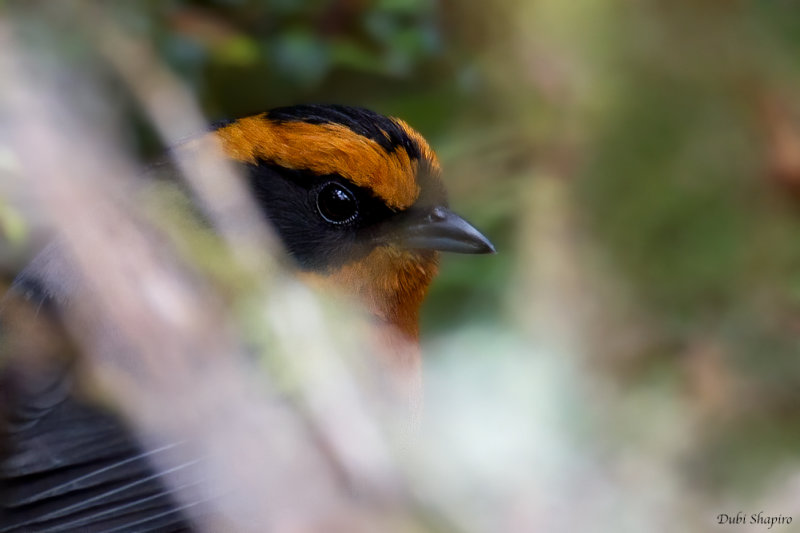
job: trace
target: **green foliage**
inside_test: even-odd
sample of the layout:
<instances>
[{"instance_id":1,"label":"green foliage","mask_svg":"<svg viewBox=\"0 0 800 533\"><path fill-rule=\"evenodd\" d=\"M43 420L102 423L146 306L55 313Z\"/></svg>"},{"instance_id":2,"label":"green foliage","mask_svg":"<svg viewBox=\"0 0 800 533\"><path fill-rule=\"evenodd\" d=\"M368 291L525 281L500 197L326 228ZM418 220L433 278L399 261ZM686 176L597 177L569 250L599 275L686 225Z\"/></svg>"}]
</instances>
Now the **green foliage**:
<instances>
[{"instance_id":1,"label":"green foliage","mask_svg":"<svg viewBox=\"0 0 800 533\"><path fill-rule=\"evenodd\" d=\"M173 66L196 82L199 90L203 90L203 71L212 65L218 70L232 68L269 71L269 77L305 92L319 90L335 75L348 71L374 76L395 77L412 75L439 57L441 37L434 3L429 0L370 2L352 5L338 2L280 0L271 2L256 2L244 0L224 2L175 1L167 3L151 3L150 20L162 20L149 29L157 36L160 48Z\"/></svg>"}]
</instances>

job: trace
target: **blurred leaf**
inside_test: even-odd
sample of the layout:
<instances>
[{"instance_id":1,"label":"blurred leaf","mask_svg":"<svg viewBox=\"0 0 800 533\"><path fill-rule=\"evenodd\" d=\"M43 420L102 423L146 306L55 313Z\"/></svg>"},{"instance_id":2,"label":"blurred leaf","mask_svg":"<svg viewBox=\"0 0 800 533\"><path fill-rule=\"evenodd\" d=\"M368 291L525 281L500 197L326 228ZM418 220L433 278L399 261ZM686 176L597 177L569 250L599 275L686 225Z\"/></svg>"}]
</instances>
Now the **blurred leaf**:
<instances>
[{"instance_id":1,"label":"blurred leaf","mask_svg":"<svg viewBox=\"0 0 800 533\"><path fill-rule=\"evenodd\" d=\"M281 34L274 43L275 64L280 71L291 80L303 86L311 86L319 83L328 72L331 66L330 50L322 38L306 28L297 28Z\"/></svg>"},{"instance_id":2,"label":"blurred leaf","mask_svg":"<svg viewBox=\"0 0 800 533\"><path fill-rule=\"evenodd\" d=\"M348 67L365 72L377 74L385 73L385 66L379 54L360 46L356 41L340 39L333 42L331 49L331 55L333 63L338 66Z\"/></svg>"},{"instance_id":3,"label":"blurred leaf","mask_svg":"<svg viewBox=\"0 0 800 533\"><path fill-rule=\"evenodd\" d=\"M253 39L244 35L239 35L233 38L228 39L219 45L213 48L213 55L215 60L233 65L242 66L252 65L259 61L260 57L260 50L257 42Z\"/></svg>"},{"instance_id":4,"label":"blurred leaf","mask_svg":"<svg viewBox=\"0 0 800 533\"><path fill-rule=\"evenodd\" d=\"M270 3L270 7L278 13L285 14L283 15L300 13L319 4L319 1L297 0L272 0Z\"/></svg>"},{"instance_id":5,"label":"blurred leaf","mask_svg":"<svg viewBox=\"0 0 800 533\"><path fill-rule=\"evenodd\" d=\"M393 49L403 53L408 57L416 62L435 51L438 44L434 33L426 31L424 28L413 27L400 30L395 33L391 42Z\"/></svg>"},{"instance_id":6,"label":"blurred leaf","mask_svg":"<svg viewBox=\"0 0 800 533\"><path fill-rule=\"evenodd\" d=\"M396 18L390 14L379 10L373 10L366 15L364 19L364 26L370 36L377 41L383 43L389 43L399 28L399 24Z\"/></svg>"},{"instance_id":7,"label":"blurred leaf","mask_svg":"<svg viewBox=\"0 0 800 533\"><path fill-rule=\"evenodd\" d=\"M28 236L27 227L25 223L24 217L9 205L0 200L0 229L7 242L15 246L19 246L25 242Z\"/></svg>"},{"instance_id":8,"label":"blurred leaf","mask_svg":"<svg viewBox=\"0 0 800 533\"><path fill-rule=\"evenodd\" d=\"M415 14L427 13L433 10L435 2L431 0L378 0L376 8L380 10L400 13Z\"/></svg>"},{"instance_id":9,"label":"blurred leaf","mask_svg":"<svg viewBox=\"0 0 800 533\"><path fill-rule=\"evenodd\" d=\"M177 71L194 80L197 80L209 57L209 52L206 46L192 39L176 34L172 34L162 41L162 49L164 54L169 62Z\"/></svg>"}]
</instances>

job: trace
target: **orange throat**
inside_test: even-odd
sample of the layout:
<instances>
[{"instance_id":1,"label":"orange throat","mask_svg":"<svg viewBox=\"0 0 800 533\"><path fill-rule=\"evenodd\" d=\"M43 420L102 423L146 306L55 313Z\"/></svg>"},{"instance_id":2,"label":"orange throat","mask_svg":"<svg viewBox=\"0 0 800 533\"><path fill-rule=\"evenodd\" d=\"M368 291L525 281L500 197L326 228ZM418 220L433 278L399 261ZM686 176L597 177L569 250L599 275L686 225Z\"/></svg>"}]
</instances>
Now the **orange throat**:
<instances>
[{"instance_id":1,"label":"orange throat","mask_svg":"<svg viewBox=\"0 0 800 533\"><path fill-rule=\"evenodd\" d=\"M438 270L438 253L432 251L416 252L383 245L375 249L365 258L325 274L307 273L301 275L302 279L310 285L347 298L366 311L371 316L371 323L367 331L367 351L377 366L377 380L380 396L416 419L421 411L422 397L422 363L419 342L419 319L420 309L429 287Z\"/></svg>"},{"instance_id":2,"label":"orange throat","mask_svg":"<svg viewBox=\"0 0 800 533\"><path fill-rule=\"evenodd\" d=\"M410 251L390 246L381 246L373 250L367 257L325 274L308 274L302 277L312 285L348 297L371 316L374 322L371 328L376 354L392 371L418 372L420 367L419 336L419 319L420 309L429 287L438 270L438 253L431 251Z\"/></svg>"},{"instance_id":3,"label":"orange throat","mask_svg":"<svg viewBox=\"0 0 800 533\"><path fill-rule=\"evenodd\" d=\"M330 283L358 299L360 304L381 323L393 329L409 341L416 343L419 338L419 311L430 284L438 270L438 254L434 252L419 252L403 250L389 246L375 248L364 260L346 265L326 277Z\"/></svg>"},{"instance_id":4,"label":"orange throat","mask_svg":"<svg viewBox=\"0 0 800 533\"><path fill-rule=\"evenodd\" d=\"M420 309L429 287L438 270L438 253L431 251L420 252L403 250L389 246L375 248L364 260L349 264L324 277L324 283L332 285L345 294L354 296L359 304L373 317L374 323L370 330L371 352L382 369L384 392L388 397L400 400L399 405L409 408L413 418L419 414L422 401L422 365L419 341L419 319Z\"/></svg>"}]
</instances>

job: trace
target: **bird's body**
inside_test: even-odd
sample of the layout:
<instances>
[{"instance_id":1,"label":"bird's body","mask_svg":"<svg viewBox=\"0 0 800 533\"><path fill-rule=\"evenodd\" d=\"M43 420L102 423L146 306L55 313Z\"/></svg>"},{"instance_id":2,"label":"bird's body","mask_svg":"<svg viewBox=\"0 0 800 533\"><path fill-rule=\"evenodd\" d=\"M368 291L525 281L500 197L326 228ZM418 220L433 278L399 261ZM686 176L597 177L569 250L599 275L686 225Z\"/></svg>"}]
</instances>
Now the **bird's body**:
<instances>
[{"instance_id":1,"label":"bird's body","mask_svg":"<svg viewBox=\"0 0 800 533\"><path fill-rule=\"evenodd\" d=\"M437 270L438 250L472 253L493 252L491 245L480 233L448 209L438 161L425 140L404 122L361 109L341 106L294 106L231 122L209 133L219 141L226 156L244 166L252 195L291 256L301 277L314 285L331 288L359 303L371 316L380 342L417 345L419 309ZM0 399L0 533L32 531L179 531L191 527L153 466L152 456L169 450L144 450L124 423L112 413L79 399L66 377L69 371L16 372L13 364L4 371L7 383ZM53 308L56 315L64 310L64 302L80 296L80 291L66 286L49 258L37 261L19 277L15 291L39 309L42 305ZM399 361L389 363L399 372L417 372L417 352L403 351Z\"/></svg>"}]
</instances>

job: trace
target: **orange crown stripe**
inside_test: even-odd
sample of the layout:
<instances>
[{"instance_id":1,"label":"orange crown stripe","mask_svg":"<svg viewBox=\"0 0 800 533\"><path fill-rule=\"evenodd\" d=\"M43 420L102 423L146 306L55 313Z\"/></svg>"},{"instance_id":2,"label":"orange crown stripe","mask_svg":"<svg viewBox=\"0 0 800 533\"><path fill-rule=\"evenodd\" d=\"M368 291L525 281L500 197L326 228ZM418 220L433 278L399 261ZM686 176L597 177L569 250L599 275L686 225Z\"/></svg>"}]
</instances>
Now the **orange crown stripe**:
<instances>
[{"instance_id":1,"label":"orange crown stripe","mask_svg":"<svg viewBox=\"0 0 800 533\"><path fill-rule=\"evenodd\" d=\"M338 174L356 185L369 189L392 209L402 210L408 208L417 200L420 191L416 179L419 161L412 159L402 146L389 153L375 141L360 135L339 124L313 124L305 122L274 122L260 115L241 119L216 131L228 156L239 161L256 164L260 159L287 168L310 171L319 175ZM402 121L394 120L419 145L421 154L435 171L439 169L435 156L422 137Z\"/></svg>"}]
</instances>

